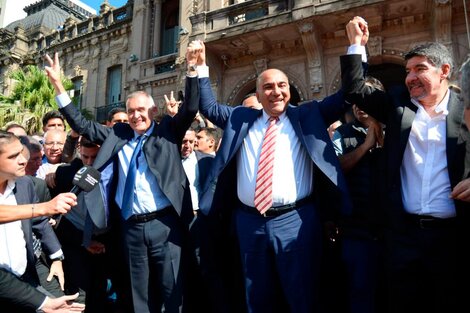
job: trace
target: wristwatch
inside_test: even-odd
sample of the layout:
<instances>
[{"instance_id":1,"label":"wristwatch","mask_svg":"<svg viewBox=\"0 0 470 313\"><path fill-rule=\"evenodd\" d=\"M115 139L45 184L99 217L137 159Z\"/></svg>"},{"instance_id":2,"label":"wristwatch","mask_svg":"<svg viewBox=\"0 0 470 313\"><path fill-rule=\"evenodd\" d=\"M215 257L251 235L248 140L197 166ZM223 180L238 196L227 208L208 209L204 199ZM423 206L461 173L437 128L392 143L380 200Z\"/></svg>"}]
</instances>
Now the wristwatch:
<instances>
[{"instance_id":1,"label":"wristwatch","mask_svg":"<svg viewBox=\"0 0 470 313\"><path fill-rule=\"evenodd\" d=\"M65 258L63 254L59 256L52 259L50 260L54 262L55 261L63 261Z\"/></svg>"}]
</instances>

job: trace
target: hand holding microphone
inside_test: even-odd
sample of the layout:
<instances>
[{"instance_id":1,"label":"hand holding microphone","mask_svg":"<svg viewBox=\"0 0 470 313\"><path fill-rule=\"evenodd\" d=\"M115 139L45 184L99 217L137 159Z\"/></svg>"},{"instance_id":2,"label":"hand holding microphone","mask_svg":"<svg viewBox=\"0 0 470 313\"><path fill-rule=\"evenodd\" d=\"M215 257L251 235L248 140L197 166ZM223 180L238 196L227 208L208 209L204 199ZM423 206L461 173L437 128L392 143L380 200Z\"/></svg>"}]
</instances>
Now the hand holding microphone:
<instances>
[{"instance_id":1,"label":"hand holding microphone","mask_svg":"<svg viewBox=\"0 0 470 313\"><path fill-rule=\"evenodd\" d=\"M92 167L88 166L83 166L75 175L72 182L74 186L69 193L62 193L58 195L49 202L44 203L44 205L47 205L48 215L54 215L54 219L58 217L58 215L67 213L73 206L77 205L77 195L82 191L88 192L93 190L99 182L101 175L99 171Z\"/></svg>"}]
</instances>

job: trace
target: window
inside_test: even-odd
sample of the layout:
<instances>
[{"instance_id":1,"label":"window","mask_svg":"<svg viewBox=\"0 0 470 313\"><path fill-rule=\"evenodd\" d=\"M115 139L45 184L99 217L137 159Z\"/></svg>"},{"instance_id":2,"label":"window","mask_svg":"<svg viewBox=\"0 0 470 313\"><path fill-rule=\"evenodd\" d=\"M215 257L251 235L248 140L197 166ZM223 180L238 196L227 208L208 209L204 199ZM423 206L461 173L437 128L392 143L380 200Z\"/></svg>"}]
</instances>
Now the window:
<instances>
[{"instance_id":1,"label":"window","mask_svg":"<svg viewBox=\"0 0 470 313\"><path fill-rule=\"evenodd\" d=\"M107 105L111 105L116 104L122 101L121 94L122 67L121 65L113 67L112 67L108 69L107 84L107 92L106 103Z\"/></svg>"}]
</instances>

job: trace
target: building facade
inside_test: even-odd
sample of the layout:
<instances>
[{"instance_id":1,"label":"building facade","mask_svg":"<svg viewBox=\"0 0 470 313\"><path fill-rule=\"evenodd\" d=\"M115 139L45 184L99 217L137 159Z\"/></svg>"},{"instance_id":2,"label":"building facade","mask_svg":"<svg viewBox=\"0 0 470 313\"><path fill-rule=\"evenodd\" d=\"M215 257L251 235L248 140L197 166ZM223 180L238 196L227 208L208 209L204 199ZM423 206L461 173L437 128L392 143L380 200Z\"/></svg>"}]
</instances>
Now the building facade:
<instances>
[{"instance_id":1,"label":"building facade","mask_svg":"<svg viewBox=\"0 0 470 313\"><path fill-rule=\"evenodd\" d=\"M233 105L239 104L245 95L255 90L255 77L265 68L278 68L285 72L290 80L293 104L297 104L310 99L319 99L335 92L340 88L339 56L345 53L348 43L344 26L353 16L360 15L368 21L371 37L368 46L370 74L382 80L386 86L404 81L403 53L416 43L428 41L439 41L451 49L458 68L470 52L469 31L466 22L470 9L464 0L368 0L258 0L254 1L226 0L131 0L123 7L113 8L104 0L98 15L80 16L69 13L56 28L32 32L20 20L13 28L0 29L0 76L4 77L13 68L29 64L43 65L43 54L58 51L65 74L71 77L75 85L74 95L80 96L80 106L94 112L96 120L103 120L110 109L116 106L123 106L127 95L134 90L145 90L153 96L160 110L161 115L165 113L163 95L175 91L183 90L185 74L184 53L189 42L198 38L206 43L213 90L219 101ZM11 83L5 78L0 78L0 93L6 93ZM39 0L39 4L58 4L67 0Z\"/></svg>"}]
</instances>

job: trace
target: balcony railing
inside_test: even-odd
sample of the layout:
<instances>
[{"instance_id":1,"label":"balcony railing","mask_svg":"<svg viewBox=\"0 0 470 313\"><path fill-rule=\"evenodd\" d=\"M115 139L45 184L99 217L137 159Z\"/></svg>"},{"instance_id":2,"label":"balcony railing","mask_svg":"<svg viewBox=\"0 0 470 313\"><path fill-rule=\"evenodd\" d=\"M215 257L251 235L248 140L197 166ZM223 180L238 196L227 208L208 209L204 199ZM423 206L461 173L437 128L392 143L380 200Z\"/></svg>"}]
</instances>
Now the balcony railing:
<instances>
[{"instance_id":1,"label":"balcony railing","mask_svg":"<svg viewBox=\"0 0 470 313\"><path fill-rule=\"evenodd\" d=\"M96 110L96 119L98 122L102 122L106 121L108 117L108 113L113 109L118 107L125 108L125 102L121 102L123 101L119 102L118 102L110 104L105 106L97 107Z\"/></svg>"}]
</instances>

